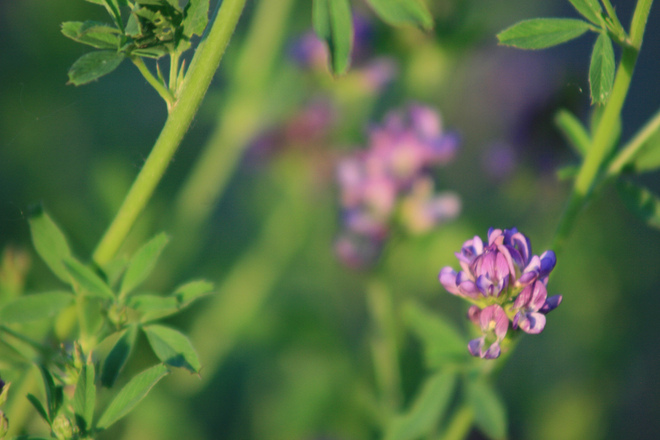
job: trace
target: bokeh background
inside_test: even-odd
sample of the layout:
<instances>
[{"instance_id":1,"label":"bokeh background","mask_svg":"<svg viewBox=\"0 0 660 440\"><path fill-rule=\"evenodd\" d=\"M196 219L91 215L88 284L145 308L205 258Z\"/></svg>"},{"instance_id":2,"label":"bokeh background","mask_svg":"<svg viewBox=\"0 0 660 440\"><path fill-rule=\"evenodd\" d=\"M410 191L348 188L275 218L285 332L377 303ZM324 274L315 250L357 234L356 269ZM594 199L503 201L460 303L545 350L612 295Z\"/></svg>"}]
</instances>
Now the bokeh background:
<instances>
[{"instance_id":1,"label":"bokeh background","mask_svg":"<svg viewBox=\"0 0 660 440\"><path fill-rule=\"evenodd\" d=\"M535 254L549 247L571 183L557 179L556 168L578 161L552 124L559 108L568 108L586 122L590 116L587 74L593 35L547 51L525 52L496 45L495 33L522 19L543 16L578 16L567 2L463 0L428 1L436 21L434 32L392 28L379 21L361 0L352 2L365 30L349 74L332 79L322 59L301 56L303 37L310 31L311 3L307 0L250 0L205 102L151 203L123 249L128 252L158 231L165 230L173 237L152 281L152 289L169 289L190 278L206 278L217 284L217 292L172 322L189 333L204 365L200 378L180 371L163 381L126 421L103 437L123 439L166 439L355 440L378 438L362 402L366 388L373 385L368 343L370 325L365 308L366 274L345 268L333 254L333 242L340 228L334 163L343 153L365 147L369 125L379 123L387 112L415 101L439 109L446 129L460 133L461 147L455 162L437 171L436 187L460 193L464 205L461 217L425 235L400 241L383 262L383 278L399 303L412 298L464 328L465 304L442 289L436 275L445 264L457 266L453 254L468 237L486 234L488 227L516 227L530 237ZM41 201L67 234L78 257L88 258L148 153L166 118L165 105L129 62L95 83L80 87L66 85L68 67L88 49L65 38L58 32L61 21L106 18L104 9L80 0L19 0L0 2L0 248L25 253L29 260L25 291L38 292L58 285L31 248L26 216L30 205ZM510 436L514 439L653 439L660 430L660 325L656 315L660 305L660 235L627 212L614 191L607 188L583 212L550 280L549 293L565 297L541 335L524 337L496 382L508 406ZM622 140L628 139L657 108L660 37L658 7L653 12L624 113ZM407 396L412 396L425 374L419 341L408 335L402 356ZM135 372L156 361L145 342L129 366ZM615 2L622 23L629 23L634 2ZM655 174L640 177L651 188L660 191ZM35 420L32 429L45 429ZM475 429L470 438L483 438Z\"/></svg>"}]
</instances>

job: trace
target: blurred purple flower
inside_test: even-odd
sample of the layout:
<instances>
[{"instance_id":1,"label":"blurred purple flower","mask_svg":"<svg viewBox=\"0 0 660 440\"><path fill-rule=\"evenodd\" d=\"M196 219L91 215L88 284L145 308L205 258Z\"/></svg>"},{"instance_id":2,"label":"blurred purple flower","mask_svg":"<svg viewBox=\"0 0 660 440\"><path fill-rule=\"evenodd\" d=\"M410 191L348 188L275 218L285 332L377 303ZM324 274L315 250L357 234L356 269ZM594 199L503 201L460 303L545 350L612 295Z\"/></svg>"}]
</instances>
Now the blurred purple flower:
<instances>
[{"instance_id":1,"label":"blurred purple flower","mask_svg":"<svg viewBox=\"0 0 660 440\"><path fill-rule=\"evenodd\" d=\"M485 246L480 237L476 236L463 244L461 251L456 254L462 269L458 273L450 266L442 268L439 275L439 281L450 293L462 297L473 304L468 311L468 318L482 329L483 337L470 342L470 352L483 358L491 358L499 356L499 338L497 344L483 350L489 335L484 329L494 321L501 313L491 310L485 319L483 313L490 307L497 306L511 323L514 330L520 329L528 334L538 334L544 329L546 321L545 315L559 305L563 297L559 295L548 298L546 288L549 275L556 265L556 256L550 249L539 256L532 255L530 240L516 229L504 230L491 228L488 233L488 242Z\"/></svg>"}]
</instances>

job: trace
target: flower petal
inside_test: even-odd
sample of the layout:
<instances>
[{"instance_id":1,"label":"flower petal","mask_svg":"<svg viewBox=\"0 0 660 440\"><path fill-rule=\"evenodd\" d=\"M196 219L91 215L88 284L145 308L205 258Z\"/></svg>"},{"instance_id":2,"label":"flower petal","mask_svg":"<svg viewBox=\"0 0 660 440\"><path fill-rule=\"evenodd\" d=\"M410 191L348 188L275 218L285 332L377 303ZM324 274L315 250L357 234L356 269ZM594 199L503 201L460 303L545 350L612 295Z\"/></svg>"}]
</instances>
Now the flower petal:
<instances>
[{"instance_id":1,"label":"flower petal","mask_svg":"<svg viewBox=\"0 0 660 440\"><path fill-rule=\"evenodd\" d=\"M524 318L520 320L519 325L520 329L529 334L537 334L541 332L544 328L546 323L546 318L544 314L540 313L528 313Z\"/></svg>"}]
</instances>

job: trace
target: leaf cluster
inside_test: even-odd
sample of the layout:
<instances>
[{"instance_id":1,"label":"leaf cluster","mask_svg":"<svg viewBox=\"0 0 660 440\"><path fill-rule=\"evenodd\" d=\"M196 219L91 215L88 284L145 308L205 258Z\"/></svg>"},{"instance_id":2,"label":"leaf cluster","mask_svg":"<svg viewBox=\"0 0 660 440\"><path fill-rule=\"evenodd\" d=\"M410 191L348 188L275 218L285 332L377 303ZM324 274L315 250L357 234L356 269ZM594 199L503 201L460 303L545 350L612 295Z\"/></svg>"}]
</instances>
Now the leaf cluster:
<instances>
[{"instance_id":1,"label":"leaf cluster","mask_svg":"<svg viewBox=\"0 0 660 440\"><path fill-rule=\"evenodd\" d=\"M76 85L85 84L111 72L117 68L124 59L149 58L157 59L166 55L177 58L190 47L193 36L201 36L208 22L209 0L190 0L184 8L180 7L178 0L138 0L134 2L127 0L86 0L105 7L113 23L105 23L94 21L69 21L62 24L62 33L67 37L77 42L94 47L100 50L85 54L74 63L68 73L70 83Z\"/></svg>"}]
</instances>

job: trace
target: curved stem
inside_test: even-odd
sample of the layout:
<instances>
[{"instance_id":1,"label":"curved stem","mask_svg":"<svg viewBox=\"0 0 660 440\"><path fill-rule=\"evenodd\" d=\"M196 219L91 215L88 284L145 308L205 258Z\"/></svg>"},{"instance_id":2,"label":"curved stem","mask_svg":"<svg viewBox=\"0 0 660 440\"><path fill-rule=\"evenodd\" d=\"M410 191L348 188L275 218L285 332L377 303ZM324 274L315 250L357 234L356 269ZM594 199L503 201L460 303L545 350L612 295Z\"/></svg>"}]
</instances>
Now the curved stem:
<instances>
[{"instance_id":1,"label":"curved stem","mask_svg":"<svg viewBox=\"0 0 660 440\"><path fill-rule=\"evenodd\" d=\"M130 59L137 67L143 76L149 83L159 94L165 101L167 105L169 112L174 102L174 97L169 89L165 87L163 83L156 78L147 67L142 58L138 57L135 57Z\"/></svg>"},{"instance_id":2,"label":"curved stem","mask_svg":"<svg viewBox=\"0 0 660 440\"><path fill-rule=\"evenodd\" d=\"M185 79L182 85L179 97L172 107L166 122L150 154L128 193L119 211L94 252L93 259L97 265L103 266L112 259L155 190L199 107L218 66L244 7L246 0L224 0L209 32L201 42L196 51Z\"/></svg>"}]
</instances>

